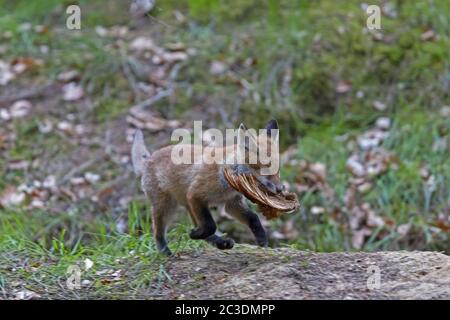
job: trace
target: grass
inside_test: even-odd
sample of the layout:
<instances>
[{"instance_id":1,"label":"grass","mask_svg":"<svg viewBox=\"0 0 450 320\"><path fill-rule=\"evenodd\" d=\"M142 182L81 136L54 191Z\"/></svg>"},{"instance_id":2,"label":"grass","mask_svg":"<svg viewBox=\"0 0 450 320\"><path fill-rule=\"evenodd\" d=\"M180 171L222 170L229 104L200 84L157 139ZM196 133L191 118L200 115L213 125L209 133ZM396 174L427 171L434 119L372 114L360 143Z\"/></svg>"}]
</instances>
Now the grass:
<instances>
[{"instance_id":1,"label":"grass","mask_svg":"<svg viewBox=\"0 0 450 320\"><path fill-rule=\"evenodd\" d=\"M449 216L450 182L449 148L435 151L433 145L441 138L449 139L450 119L439 116L440 107L450 104L449 77L449 2L444 0L393 2L398 17L382 16L382 38L364 30L366 16L358 1L235 1L191 0L183 3L171 0L157 2L147 33L153 35L162 44L180 42L197 51L179 71L175 96L152 106L169 118L193 120L197 105L204 110L224 109L229 122L258 127L274 116L281 123L282 150L293 144L298 144L297 158L326 164L328 184L334 189L338 203L342 205L349 178L345 165L350 153L340 136L356 137L371 127L379 116L392 118L393 128L383 147L395 153L399 168L390 170L376 180L373 188L363 197L378 214L399 224L412 223L411 235L406 239L390 227L374 229L362 251L409 249L449 251L449 233L436 231L436 220L439 215ZM37 129L38 121L45 117L63 118L68 113L84 112L101 135L105 127L123 119L132 101L132 89L122 73L123 58L112 37L99 37L95 30L95 26L133 25L126 15L115 14L128 9L121 1L79 1L82 11L82 31L65 31L65 5L73 2L50 0L29 2L0 0L0 39L6 30L12 35L2 40L6 48L0 59L9 61L19 56L30 56L44 60L45 65L14 81L13 86L21 87L45 83L67 69L79 69L82 82L93 108L57 100L49 113L36 115L33 119L19 119L13 125L17 140L7 156L16 159L34 160L45 150L56 145L61 147L60 154L70 154L72 146L59 136L43 136ZM112 207L100 212L88 202L72 203L56 212L44 210L0 209L0 294L19 280L34 291L43 286L50 292L56 292L70 265L80 265L88 258L95 262L94 268L84 274L83 279L91 279L93 297L122 297L120 281L100 283L93 280L95 272L104 269L124 269L134 279L130 286L136 288L147 286L156 296L163 283L170 280L164 270L164 258L157 255L152 241L148 211L143 201L135 200L126 214L128 218L128 235L114 232L118 216ZM352 250L351 237L344 218L336 220L332 205L321 193L309 192L301 197L302 209L294 221L300 235L295 239L273 243L318 251ZM170 232L172 251L201 249L204 243L188 240L188 225L183 221ZM0 158L0 192L7 186L30 182L23 172L7 170L5 160ZM437 180L435 190L425 189L419 170L425 163ZM212 61L224 62L230 72L220 76L211 75L208 68ZM43 34L23 29L25 22L50 26ZM283 178L292 183L298 171L287 166L282 171ZM421 34L430 29L440 36L433 41L421 41ZM205 112L219 128L227 127L220 115ZM336 93L336 86L341 80L352 85L347 93ZM225 231L235 236L246 233L245 228L234 225ZM123 168L110 162L107 174L116 176ZM324 206L325 212L318 216L310 215L312 206ZM388 108L380 112L373 109L374 100L382 101ZM184 21L174 19L174 9L184 14ZM271 228L279 230L285 221L271 223ZM42 53L42 45L50 46L50 54ZM383 5L387 1L373 1Z\"/></svg>"},{"instance_id":2,"label":"grass","mask_svg":"<svg viewBox=\"0 0 450 320\"><path fill-rule=\"evenodd\" d=\"M4 211L0 217L2 232L0 239L0 261L2 266L0 270L0 288L10 292L28 289L45 297L68 298L140 298L144 291L146 298L160 296L161 285L171 279L163 269L167 256L158 254L151 236L149 221L139 214L137 205L131 205L129 212L129 234L120 234L108 231L99 220L95 226L86 227L72 243L68 243L67 234L72 232L73 225L79 223L77 219L67 214L49 219L49 212L36 212L31 216L24 212ZM175 226L168 236L171 250L176 254L185 250L198 250L206 245L202 242L189 240L187 226L180 224ZM71 289L65 284L72 274L73 267L81 272L80 281L89 281L83 285L83 297L79 291ZM93 268L86 270L85 264L86 258L94 262ZM117 271L121 276L111 280L108 276ZM47 232L50 226L54 234L51 239ZM90 239L87 245L85 239Z\"/></svg>"}]
</instances>

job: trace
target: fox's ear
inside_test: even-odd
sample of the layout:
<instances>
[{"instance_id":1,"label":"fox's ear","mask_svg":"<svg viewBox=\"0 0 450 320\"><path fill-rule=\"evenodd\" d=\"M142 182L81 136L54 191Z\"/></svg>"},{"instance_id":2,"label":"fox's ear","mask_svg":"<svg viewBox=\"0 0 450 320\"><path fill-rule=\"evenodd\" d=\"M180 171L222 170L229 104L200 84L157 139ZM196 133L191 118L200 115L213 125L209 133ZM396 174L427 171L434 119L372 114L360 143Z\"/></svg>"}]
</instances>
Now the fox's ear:
<instances>
[{"instance_id":1,"label":"fox's ear","mask_svg":"<svg viewBox=\"0 0 450 320\"><path fill-rule=\"evenodd\" d=\"M242 122L239 126L239 130L241 130L246 131L247 129L247 128Z\"/></svg>"},{"instance_id":2,"label":"fox's ear","mask_svg":"<svg viewBox=\"0 0 450 320\"><path fill-rule=\"evenodd\" d=\"M267 133L270 137L271 133L271 130L275 130L279 129L278 123L277 120L273 119L269 121L266 126Z\"/></svg>"}]
</instances>

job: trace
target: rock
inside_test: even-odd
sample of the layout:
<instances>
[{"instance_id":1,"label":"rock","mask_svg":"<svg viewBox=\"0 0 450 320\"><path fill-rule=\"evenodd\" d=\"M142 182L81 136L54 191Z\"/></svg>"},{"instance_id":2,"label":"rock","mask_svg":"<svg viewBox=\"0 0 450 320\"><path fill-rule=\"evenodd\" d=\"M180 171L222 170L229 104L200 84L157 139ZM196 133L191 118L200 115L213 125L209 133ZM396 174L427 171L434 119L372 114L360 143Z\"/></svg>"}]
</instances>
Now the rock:
<instances>
[{"instance_id":1,"label":"rock","mask_svg":"<svg viewBox=\"0 0 450 320\"><path fill-rule=\"evenodd\" d=\"M194 252L183 253L183 258L176 256L167 263L166 269L173 282L163 295L170 297L184 295L184 299L235 299L239 298L252 299L450 299L450 257L438 252L401 251L391 252L353 252L319 253L300 251L288 248L266 249L248 245L236 245L232 250L224 252L212 248ZM201 268L203 277L196 277L195 268Z\"/></svg>"}]
</instances>

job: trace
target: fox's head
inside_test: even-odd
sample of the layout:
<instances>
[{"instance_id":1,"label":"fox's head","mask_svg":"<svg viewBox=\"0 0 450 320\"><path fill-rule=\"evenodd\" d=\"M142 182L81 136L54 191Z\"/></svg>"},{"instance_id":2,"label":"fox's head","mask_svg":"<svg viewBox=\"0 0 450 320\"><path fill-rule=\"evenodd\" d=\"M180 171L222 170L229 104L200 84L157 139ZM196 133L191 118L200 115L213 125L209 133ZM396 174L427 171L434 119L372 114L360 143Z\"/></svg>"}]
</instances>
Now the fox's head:
<instances>
[{"instance_id":1,"label":"fox's head","mask_svg":"<svg viewBox=\"0 0 450 320\"><path fill-rule=\"evenodd\" d=\"M280 182L279 165L279 150L278 146L279 128L276 120L270 120L267 124L264 130L257 131L253 129L247 129L244 124L241 124L238 130L238 134L237 151L239 164L242 164L241 168L248 168L268 190L275 194L284 191L284 185Z\"/></svg>"}]
</instances>

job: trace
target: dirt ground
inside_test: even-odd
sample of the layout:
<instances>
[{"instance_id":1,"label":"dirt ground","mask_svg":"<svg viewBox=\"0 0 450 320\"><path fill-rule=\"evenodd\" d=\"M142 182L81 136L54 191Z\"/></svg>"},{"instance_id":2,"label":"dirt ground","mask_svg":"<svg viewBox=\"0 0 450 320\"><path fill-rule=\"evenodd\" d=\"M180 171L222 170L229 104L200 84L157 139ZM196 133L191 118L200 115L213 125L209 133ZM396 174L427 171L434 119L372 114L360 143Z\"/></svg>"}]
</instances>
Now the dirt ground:
<instances>
[{"instance_id":1,"label":"dirt ground","mask_svg":"<svg viewBox=\"0 0 450 320\"><path fill-rule=\"evenodd\" d=\"M248 245L238 245L231 251L221 251L209 249L200 252L184 253L171 259L165 268L174 282L164 290L164 298L177 299L450 299L450 257L437 252L408 252L404 251L368 253L316 253L284 248L272 249L261 249Z\"/></svg>"}]
</instances>

